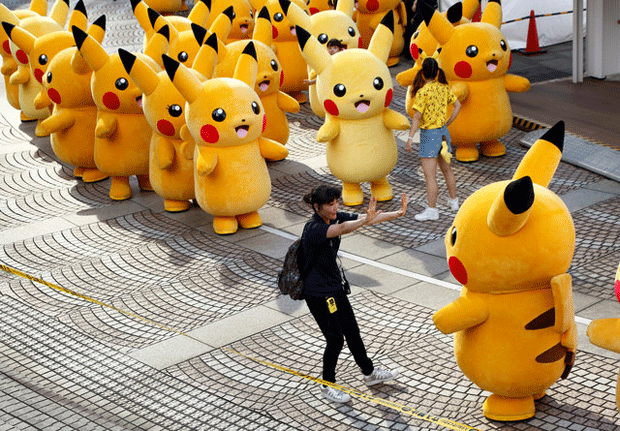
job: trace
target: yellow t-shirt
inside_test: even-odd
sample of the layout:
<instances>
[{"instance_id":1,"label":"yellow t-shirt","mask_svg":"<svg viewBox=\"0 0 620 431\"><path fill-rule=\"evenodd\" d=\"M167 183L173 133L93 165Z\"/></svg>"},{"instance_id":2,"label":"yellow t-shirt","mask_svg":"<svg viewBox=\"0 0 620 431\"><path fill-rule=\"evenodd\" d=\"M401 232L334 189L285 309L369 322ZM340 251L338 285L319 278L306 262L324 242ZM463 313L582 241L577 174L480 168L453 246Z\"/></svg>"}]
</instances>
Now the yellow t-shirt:
<instances>
[{"instance_id":1,"label":"yellow t-shirt","mask_svg":"<svg viewBox=\"0 0 620 431\"><path fill-rule=\"evenodd\" d=\"M422 114L419 127L425 129L433 129L442 127L447 122L447 106L458 100L448 85L439 83L438 81L432 81L426 83L423 87L419 89L415 96L414 105L411 107Z\"/></svg>"}]
</instances>

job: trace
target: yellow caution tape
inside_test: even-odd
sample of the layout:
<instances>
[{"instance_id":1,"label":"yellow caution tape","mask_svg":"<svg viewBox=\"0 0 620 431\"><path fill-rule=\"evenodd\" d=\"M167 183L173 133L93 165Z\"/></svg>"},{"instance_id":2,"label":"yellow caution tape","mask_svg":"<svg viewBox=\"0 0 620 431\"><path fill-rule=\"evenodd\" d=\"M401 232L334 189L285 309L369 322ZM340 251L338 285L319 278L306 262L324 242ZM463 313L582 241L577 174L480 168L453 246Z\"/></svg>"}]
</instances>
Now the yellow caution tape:
<instances>
[{"instance_id":1,"label":"yellow caution tape","mask_svg":"<svg viewBox=\"0 0 620 431\"><path fill-rule=\"evenodd\" d=\"M434 423L455 431L480 431L479 429L444 418L427 413L423 413L405 405L394 402L350 388L330 382L263 360L257 359L226 347L222 347L221 349L243 357L253 361L287 373L296 376L340 390L358 398L367 400L410 416L429 422ZM56 290L79 298L98 305L112 309L123 314L153 325L190 338L193 338L187 334L164 325L134 313L119 308L90 297L30 275L0 263L0 269L10 273L44 285Z\"/></svg>"}]
</instances>

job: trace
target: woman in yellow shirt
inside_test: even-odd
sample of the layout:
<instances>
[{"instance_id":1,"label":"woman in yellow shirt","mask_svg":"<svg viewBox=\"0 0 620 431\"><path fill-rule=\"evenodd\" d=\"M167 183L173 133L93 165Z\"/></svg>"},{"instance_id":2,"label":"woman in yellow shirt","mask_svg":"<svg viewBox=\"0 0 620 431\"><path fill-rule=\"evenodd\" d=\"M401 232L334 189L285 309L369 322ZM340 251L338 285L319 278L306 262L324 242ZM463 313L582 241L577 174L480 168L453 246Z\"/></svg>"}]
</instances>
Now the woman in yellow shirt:
<instances>
[{"instance_id":1,"label":"woman in yellow shirt","mask_svg":"<svg viewBox=\"0 0 620 431\"><path fill-rule=\"evenodd\" d=\"M420 141L419 154L423 171L425 176L428 202L428 207L421 213L414 215L417 221L436 220L440 217L436 207L438 192L438 184L436 178L436 171L438 165L444 177L450 197L447 201L452 211L457 211L459 207L458 199L456 195L456 182L449 163L451 155L450 136L447 126L456 118L461 107L460 103L448 85L445 75L435 59L429 56L423 61L421 70L417 73L412 86L413 108L416 112L413 118L412 125L406 145L406 151L411 152L412 138L419 127L420 131ZM448 105L454 103L454 108L450 117L446 122ZM447 145L447 153L440 155L443 140Z\"/></svg>"}]
</instances>

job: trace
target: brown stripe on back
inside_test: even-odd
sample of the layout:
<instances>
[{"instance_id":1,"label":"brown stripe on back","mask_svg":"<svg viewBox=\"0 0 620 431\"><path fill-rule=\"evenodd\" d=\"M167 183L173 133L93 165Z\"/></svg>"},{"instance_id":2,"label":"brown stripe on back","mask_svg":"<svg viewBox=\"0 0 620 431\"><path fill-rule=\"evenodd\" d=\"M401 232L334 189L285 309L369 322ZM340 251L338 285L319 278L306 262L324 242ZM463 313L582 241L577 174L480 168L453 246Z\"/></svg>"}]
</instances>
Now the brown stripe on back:
<instances>
[{"instance_id":1,"label":"brown stripe on back","mask_svg":"<svg viewBox=\"0 0 620 431\"><path fill-rule=\"evenodd\" d=\"M535 330L547 328L555 326L555 308L551 308L529 322L525 327L526 330Z\"/></svg>"},{"instance_id":2,"label":"brown stripe on back","mask_svg":"<svg viewBox=\"0 0 620 431\"><path fill-rule=\"evenodd\" d=\"M545 351L536 357L536 362L541 363L551 363L557 361L561 359L566 355L567 349L559 343Z\"/></svg>"}]
</instances>

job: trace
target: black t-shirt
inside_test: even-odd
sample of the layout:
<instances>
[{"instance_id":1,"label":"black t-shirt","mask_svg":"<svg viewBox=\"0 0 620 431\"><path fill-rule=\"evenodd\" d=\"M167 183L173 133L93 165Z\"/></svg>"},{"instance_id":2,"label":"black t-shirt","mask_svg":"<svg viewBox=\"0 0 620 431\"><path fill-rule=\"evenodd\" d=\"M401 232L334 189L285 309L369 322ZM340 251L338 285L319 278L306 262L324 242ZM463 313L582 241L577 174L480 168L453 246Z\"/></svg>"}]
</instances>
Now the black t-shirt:
<instances>
[{"instance_id":1,"label":"black t-shirt","mask_svg":"<svg viewBox=\"0 0 620 431\"><path fill-rule=\"evenodd\" d=\"M317 213L305 224L302 236L302 248L303 258L302 274L307 274L304 280L304 295L312 297L325 297L334 295L342 290L342 278L337 261L337 254L340 243L340 237L326 238L329 225L357 219L359 215L345 212L338 212L336 220L326 223Z\"/></svg>"}]
</instances>

